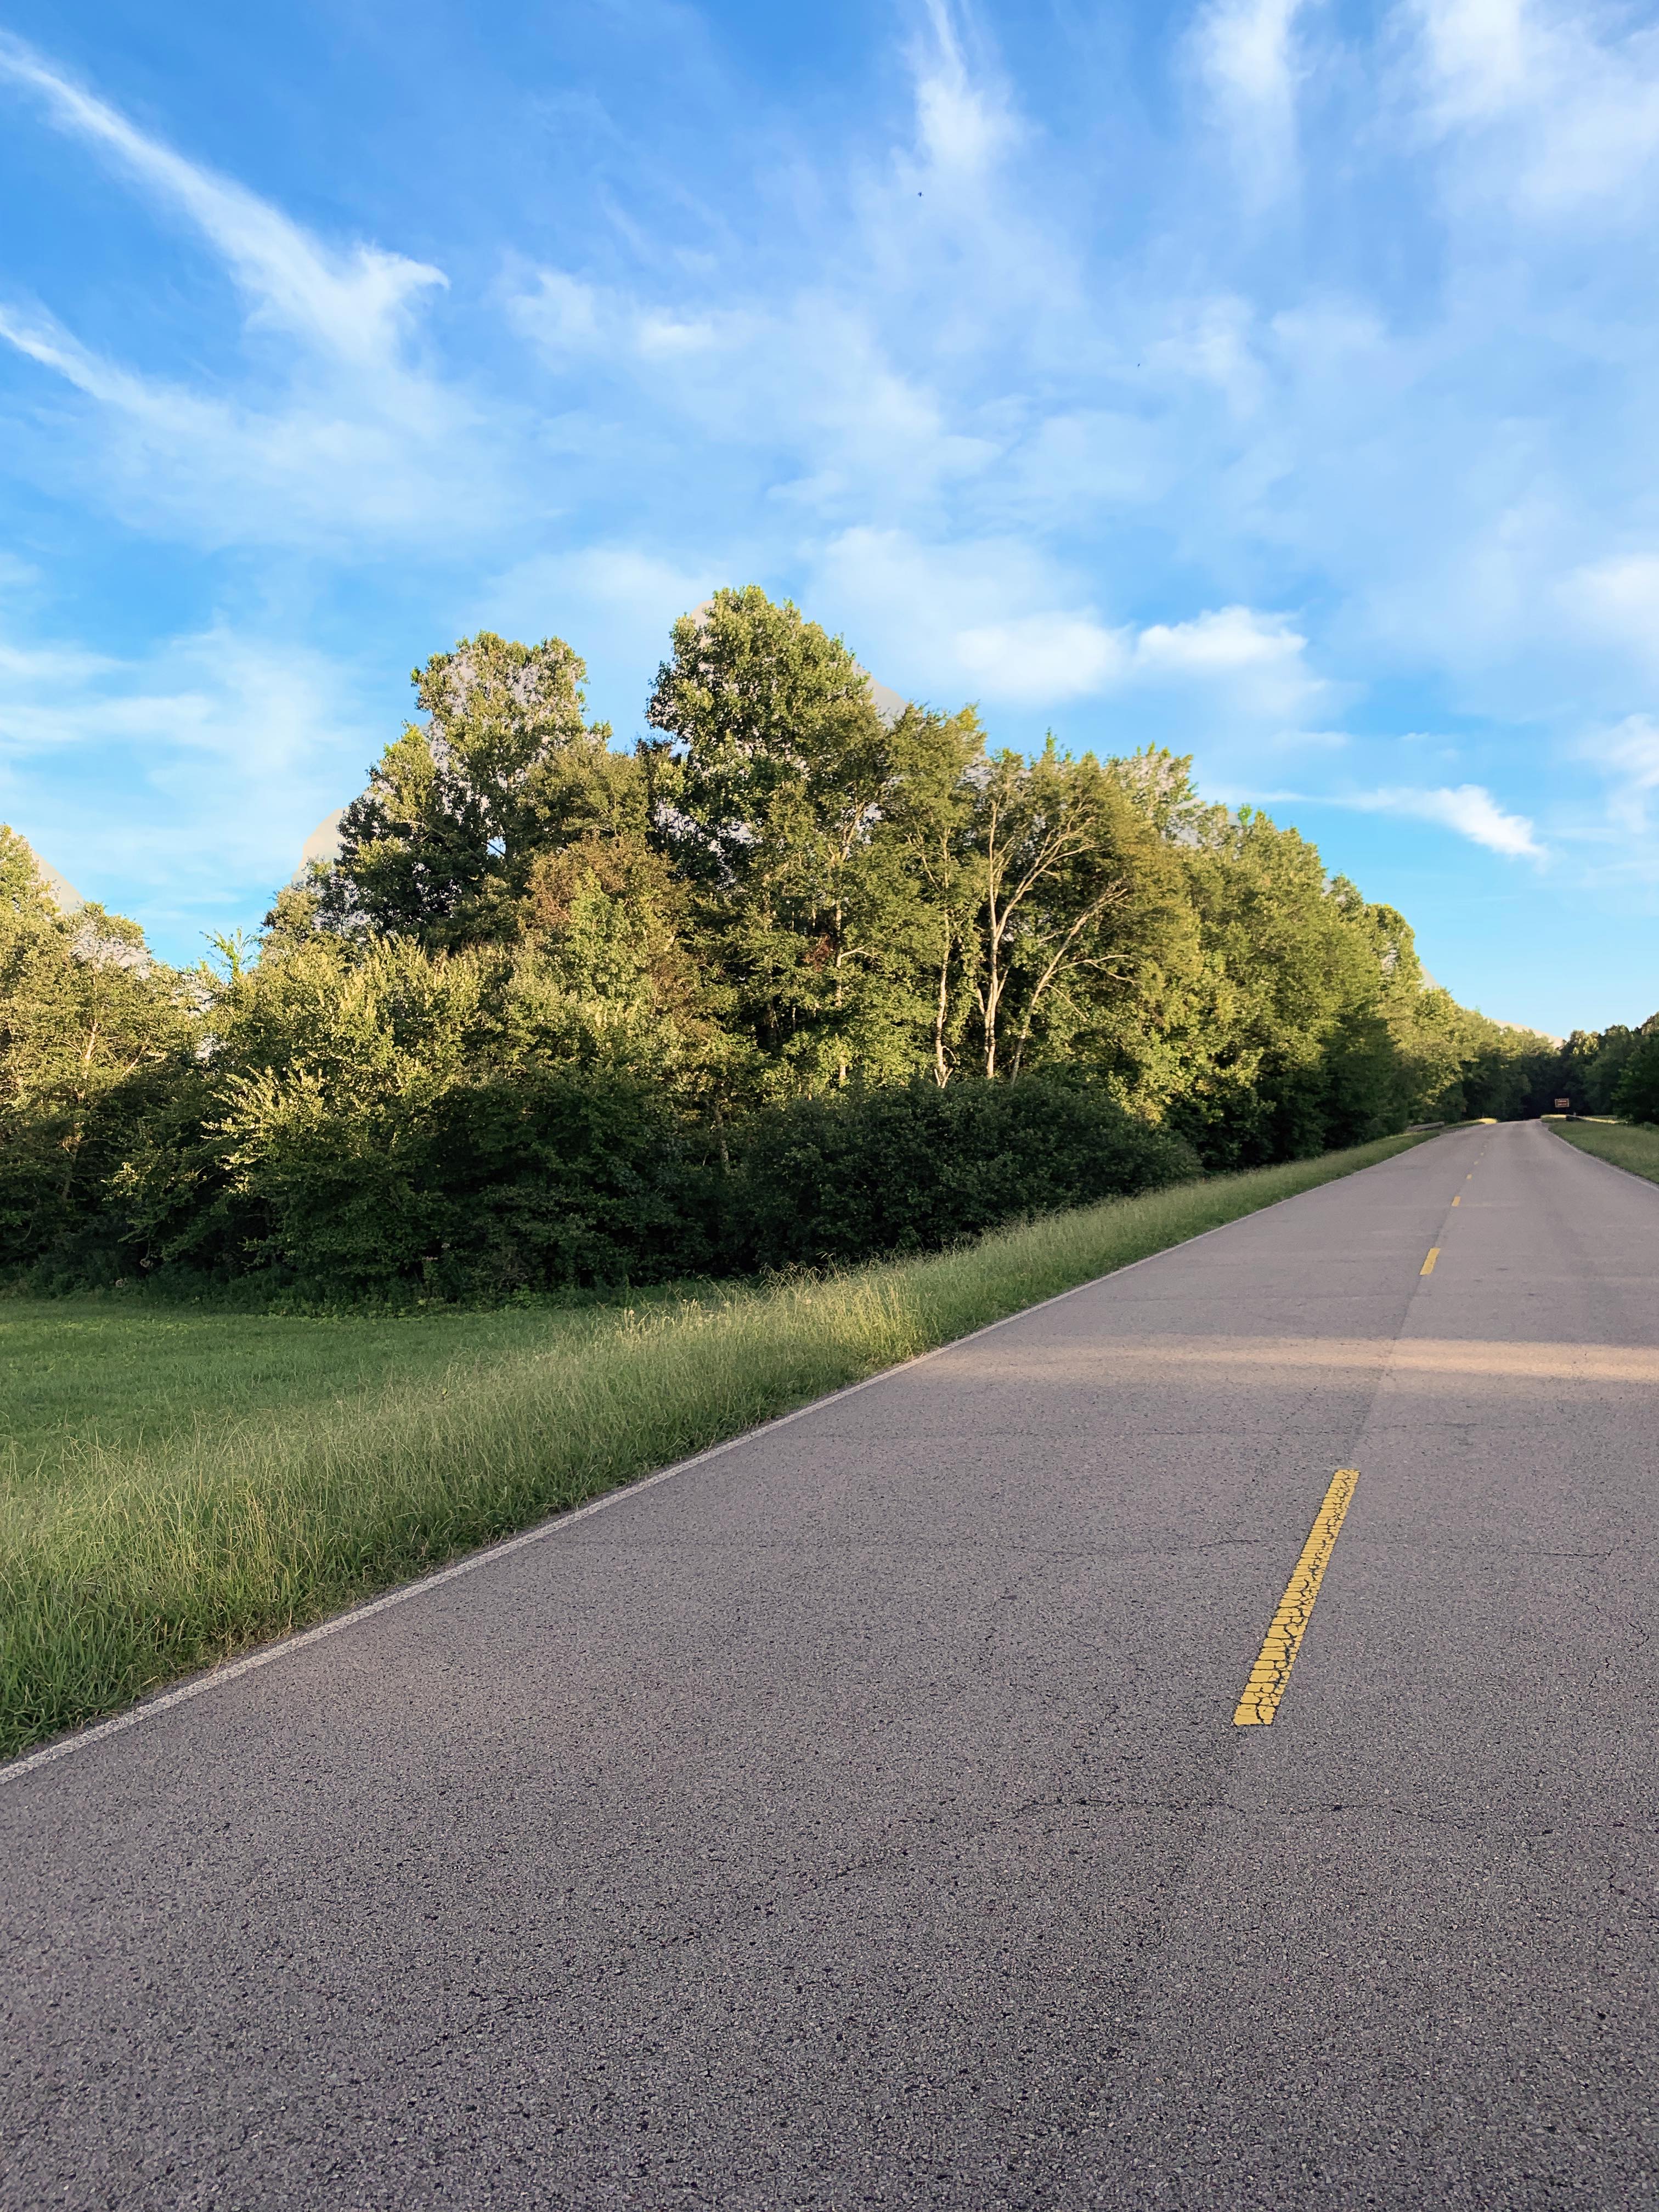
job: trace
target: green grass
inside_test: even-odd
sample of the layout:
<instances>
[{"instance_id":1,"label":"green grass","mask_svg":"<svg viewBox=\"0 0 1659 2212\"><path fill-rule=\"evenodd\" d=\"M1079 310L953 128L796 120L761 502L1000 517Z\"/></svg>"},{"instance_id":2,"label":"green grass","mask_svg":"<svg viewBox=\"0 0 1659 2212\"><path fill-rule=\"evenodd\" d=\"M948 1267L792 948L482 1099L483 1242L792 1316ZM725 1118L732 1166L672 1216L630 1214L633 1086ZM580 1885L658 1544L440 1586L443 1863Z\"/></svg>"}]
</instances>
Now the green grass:
<instances>
[{"instance_id":1,"label":"green grass","mask_svg":"<svg viewBox=\"0 0 1659 2212\"><path fill-rule=\"evenodd\" d=\"M1566 1121L1548 1117L1550 1127L1577 1147L1633 1174L1659 1183L1659 1128L1607 1121Z\"/></svg>"},{"instance_id":2,"label":"green grass","mask_svg":"<svg viewBox=\"0 0 1659 2212\"><path fill-rule=\"evenodd\" d=\"M106 1298L16 1299L0 1304L0 1358L7 1455L0 1468L0 1754L121 1705L166 1680L292 1628L817 1396L1085 1280L1423 1141L1408 1137L1045 1218L942 1255L619 1306L325 1320L203 1312Z\"/></svg>"}]
</instances>

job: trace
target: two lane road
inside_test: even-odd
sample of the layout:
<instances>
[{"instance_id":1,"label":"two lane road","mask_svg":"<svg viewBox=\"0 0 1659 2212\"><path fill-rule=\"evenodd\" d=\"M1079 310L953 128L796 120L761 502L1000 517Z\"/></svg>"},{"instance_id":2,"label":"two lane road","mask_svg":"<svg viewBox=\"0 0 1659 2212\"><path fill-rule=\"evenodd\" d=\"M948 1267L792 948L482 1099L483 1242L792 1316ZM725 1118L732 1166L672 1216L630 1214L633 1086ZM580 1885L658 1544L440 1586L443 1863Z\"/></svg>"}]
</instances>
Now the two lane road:
<instances>
[{"instance_id":1,"label":"two lane road","mask_svg":"<svg viewBox=\"0 0 1659 2212\"><path fill-rule=\"evenodd\" d=\"M9 2208L582 2208L1617 2206L1659 2200L1659 1814L1654 1524L1659 1470L1659 1194L1526 1125L1456 1132L1100 1283L821 1407L311 1645L0 1783L5 1978L0 2203ZM1358 1471L1288 1687L1271 1726L1235 1726L1234 1712L1333 1474Z\"/></svg>"}]
</instances>

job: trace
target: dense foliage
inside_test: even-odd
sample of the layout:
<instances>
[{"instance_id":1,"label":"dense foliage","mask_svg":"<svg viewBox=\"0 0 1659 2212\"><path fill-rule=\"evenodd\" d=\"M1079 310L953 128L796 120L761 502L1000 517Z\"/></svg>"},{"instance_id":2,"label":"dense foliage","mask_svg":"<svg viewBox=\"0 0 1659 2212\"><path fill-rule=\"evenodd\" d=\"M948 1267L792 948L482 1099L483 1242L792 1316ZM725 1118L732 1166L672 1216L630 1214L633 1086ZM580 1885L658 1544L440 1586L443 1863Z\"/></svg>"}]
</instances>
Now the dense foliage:
<instances>
[{"instance_id":1,"label":"dense foliage","mask_svg":"<svg viewBox=\"0 0 1659 2212\"><path fill-rule=\"evenodd\" d=\"M1600 1033L1575 1031L1561 1051L1560 1096L1568 1097L1575 1112L1594 1115L1616 1115L1636 1123L1659 1124L1659 1013L1655 1014L1637 1030L1619 1024Z\"/></svg>"},{"instance_id":2,"label":"dense foliage","mask_svg":"<svg viewBox=\"0 0 1659 2212\"><path fill-rule=\"evenodd\" d=\"M1405 920L1326 873L1315 848L1256 811L1204 805L1182 760L1152 750L1115 760L994 750L972 710L878 712L867 678L839 641L756 589L725 592L677 626L646 710L653 735L627 754L585 715L583 663L557 639L529 647L483 633L415 674L420 717L388 745L343 822L339 861L280 894L258 947L182 975L150 961L133 927L92 909L58 914L21 841L0 831L0 1261L67 1280L168 1270L219 1279L251 1273L331 1293L468 1296L836 1260L935 1246L1000 1221L1219 1169L1305 1157L1431 1119L1540 1111L1571 1074L1586 1104L1659 1114L1659 1034L1550 1042L1486 1020L1425 983Z\"/></svg>"}]
</instances>

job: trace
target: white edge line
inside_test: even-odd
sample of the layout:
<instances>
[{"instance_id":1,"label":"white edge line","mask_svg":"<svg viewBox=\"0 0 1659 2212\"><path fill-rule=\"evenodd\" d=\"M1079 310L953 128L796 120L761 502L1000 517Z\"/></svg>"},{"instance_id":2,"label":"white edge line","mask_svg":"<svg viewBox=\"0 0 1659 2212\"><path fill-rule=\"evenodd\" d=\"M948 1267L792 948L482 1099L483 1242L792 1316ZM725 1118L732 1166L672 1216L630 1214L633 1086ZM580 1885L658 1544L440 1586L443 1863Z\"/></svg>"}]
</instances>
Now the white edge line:
<instances>
[{"instance_id":1,"label":"white edge line","mask_svg":"<svg viewBox=\"0 0 1659 2212\"><path fill-rule=\"evenodd\" d=\"M1115 1268L812 1401L652 1474L623 1482L580 1506L564 1509L532 1528L504 1539L299 1633L278 1639L240 1659L213 1667L109 1718L77 1730L0 1766L0 1786L114 1737L173 1708L549 1538L575 1523L852 1395L1097 1286L1348 1178L1346 1174L1289 1195ZM1400 1153L1371 1166L1389 1165Z\"/></svg>"}]
</instances>

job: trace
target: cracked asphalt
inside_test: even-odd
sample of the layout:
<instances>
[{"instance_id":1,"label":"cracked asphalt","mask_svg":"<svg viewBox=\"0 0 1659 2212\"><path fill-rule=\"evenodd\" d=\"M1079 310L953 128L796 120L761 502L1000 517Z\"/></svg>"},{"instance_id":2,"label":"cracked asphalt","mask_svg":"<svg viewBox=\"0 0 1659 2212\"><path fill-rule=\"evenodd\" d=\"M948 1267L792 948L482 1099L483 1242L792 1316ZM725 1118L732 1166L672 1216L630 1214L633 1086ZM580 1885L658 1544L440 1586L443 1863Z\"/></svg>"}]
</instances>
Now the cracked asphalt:
<instances>
[{"instance_id":1,"label":"cracked asphalt","mask_svg":"<svg viewBox=\"0 0 1659 2212\"><path fill-rule=\"evenodd\" d=\"M805 1415L520 1551L0 1787L4 1958L2 2202L7 2208L595 2208L1620 2207L1659 2199L1659 1753L1653 1521L1659 1442L1659 1191L1584 1157L1536 1124L1457 1132L1123 1273ZM1236 1729L1233 1707L1334 1469L1361 1475L1274 1725Z\"/></svg>"}]
</instances>

